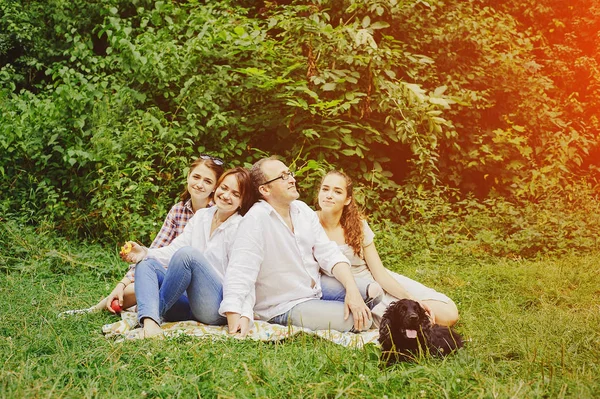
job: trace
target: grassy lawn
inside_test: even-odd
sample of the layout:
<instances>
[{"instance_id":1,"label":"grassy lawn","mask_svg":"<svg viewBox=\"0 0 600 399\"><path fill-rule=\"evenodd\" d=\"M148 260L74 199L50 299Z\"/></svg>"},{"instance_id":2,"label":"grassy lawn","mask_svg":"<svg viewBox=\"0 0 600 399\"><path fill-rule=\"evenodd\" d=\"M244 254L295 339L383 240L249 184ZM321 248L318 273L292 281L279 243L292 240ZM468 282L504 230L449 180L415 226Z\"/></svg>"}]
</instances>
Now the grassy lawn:
<instances>
[{"instance_id":1,"label":"grassy lawn","mask_svg":"<svg viewBox=\"0 0 600 399\"><path fill-rule=\"evenodd\" d=\"M379 349L372 345L360 350L345 348L312 336L302 335L277 344L248 341L203 339L182 337L160 341L136 341L117 343L103 337L100 326L117 320L109 314L96 314L60 319L55 316L62 310L89 306L109 291L123 267L110 251L93 245L73 244L45 235L32 235L9 228L0 230L0 291L3 301L0 311L0 357L1 361L0 398L47 397L215 397L232 398L255 397L312 397L503 398L562 397L585 398L600 397L600 254L534 260L478 259L461 257L419 261L412 259L397 266L399 271L445 292L455 299L461 313L457 329L468 341L464 349L444 360L423 359L416 363L400 364L383 371L378 364Z\"/></svg>"}]
</instances>

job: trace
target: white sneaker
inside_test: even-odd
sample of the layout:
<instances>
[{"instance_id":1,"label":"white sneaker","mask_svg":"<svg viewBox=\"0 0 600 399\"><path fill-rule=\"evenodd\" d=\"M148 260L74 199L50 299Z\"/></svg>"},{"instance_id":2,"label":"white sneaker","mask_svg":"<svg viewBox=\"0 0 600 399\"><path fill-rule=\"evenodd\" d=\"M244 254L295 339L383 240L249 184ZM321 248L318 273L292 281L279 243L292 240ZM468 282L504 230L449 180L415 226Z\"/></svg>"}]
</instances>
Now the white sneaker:
<instances>
[{"instance_id":1,"label":"white sneaker","mask_svg":"<svg viewBox=\"0 0 600 399\"><path fill-rule=\"evenodd\" d=\"M101 310L99 309L98 309L94 306L92 306L92 307L84 309L67 310L67 311L60 312L58 315L59 318L65 318L65 317L74 315L83 314L93 313Z\"/></svg>"}]
</instances>

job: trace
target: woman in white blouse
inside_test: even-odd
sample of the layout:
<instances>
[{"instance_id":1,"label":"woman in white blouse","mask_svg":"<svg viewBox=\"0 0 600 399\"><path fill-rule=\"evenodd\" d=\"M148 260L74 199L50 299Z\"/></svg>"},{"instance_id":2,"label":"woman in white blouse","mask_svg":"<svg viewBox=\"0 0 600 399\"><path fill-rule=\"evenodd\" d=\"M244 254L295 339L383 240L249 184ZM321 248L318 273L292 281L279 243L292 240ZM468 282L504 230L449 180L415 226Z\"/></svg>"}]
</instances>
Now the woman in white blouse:
<instances>
[{"instance_id":1,"label":"woman in white blouse","mask_svg":"<svg viewBox=\"0 0 600 399\"><path fill-rule=\"evenodd\" d=\"M374 234L361 214L353 198L353 187L351 179L341 171L332 171L323 177L318 194L318 211L319 219L329 238L337 243L352 265L351 269L363 297L373 298L379 295L382 287L385 292L380 303L371 310L376 324L389 304L398 299L407 298L419 301L428 311L436 323L451 326L458 320L458 311L454 302L447 296L409 278L390 271L383 266L374 243ZM334 280L325 278L323 282L323 296L330 298L343 298L343 287Z\"/></svg>"},{"instance_id":2,"label":"woman in white blouse","mask_svg":"<svg viewBox=\"0 0 600 399\"><path fill-rule=\"evenodd\" d=\"M126 262L140 262L136 267L135 277L136 281L135 291L138 304L138 319L143 327L145 338L162 334L160 327L162 321L174 321L192 318L206 324L219 325L227 323L226 318L218 314L218 310L222 297L222 284L229 257L229 253L239 222L255 201L254 191L249 173L246 169L239 167L224 172L217 183L213 200L216 206L198 210L185 227L184 231L166 247L149 249L134 243L131 252L121 256ZM180 298L186 291L189 302L189 308Z\"/></svg>"}]
</instances>

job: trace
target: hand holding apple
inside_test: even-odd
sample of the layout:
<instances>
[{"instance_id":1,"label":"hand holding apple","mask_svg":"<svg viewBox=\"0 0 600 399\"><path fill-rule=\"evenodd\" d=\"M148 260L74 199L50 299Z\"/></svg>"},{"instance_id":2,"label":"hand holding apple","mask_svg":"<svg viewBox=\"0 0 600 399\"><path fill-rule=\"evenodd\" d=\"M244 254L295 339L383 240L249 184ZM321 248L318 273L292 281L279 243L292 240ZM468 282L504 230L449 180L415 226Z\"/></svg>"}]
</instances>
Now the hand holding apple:
<instances>
[{"instance_id":1,"label":"hand holding apple","mask_svg":"<svg viewBox=\"0 0 600 399\"><path fill-rule=\"evenodd\" d=\"M116 297L111 303L111 307L115 312L116 313L120 313L122 310L121 305L120 307L119 301Z\"/></svg>"}]
</instances>

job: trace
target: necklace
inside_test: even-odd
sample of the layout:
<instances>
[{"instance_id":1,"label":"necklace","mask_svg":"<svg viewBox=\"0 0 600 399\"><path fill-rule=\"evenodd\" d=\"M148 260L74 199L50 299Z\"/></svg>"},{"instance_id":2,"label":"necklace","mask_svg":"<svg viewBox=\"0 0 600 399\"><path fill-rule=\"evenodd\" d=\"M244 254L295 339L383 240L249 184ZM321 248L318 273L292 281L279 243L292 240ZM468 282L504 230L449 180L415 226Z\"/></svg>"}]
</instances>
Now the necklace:
<instances>
[{"instance_id":1,"label":"necklace","mask_svg":"<svg viewBox=\"0 0 600 399\"><path fill-rule=\"evenodd\" d=\"M231 215L227 216L225 219L221 220L218 217L218 212L217 210L214 214L212 222L213 228L214 229L215 229L226 221Z\"/></svg>"}]
</instances>

